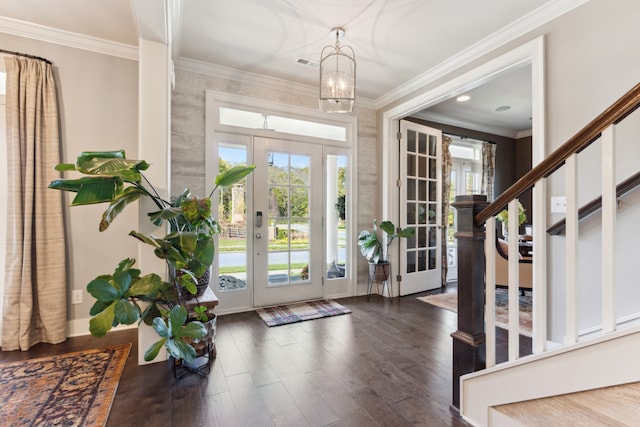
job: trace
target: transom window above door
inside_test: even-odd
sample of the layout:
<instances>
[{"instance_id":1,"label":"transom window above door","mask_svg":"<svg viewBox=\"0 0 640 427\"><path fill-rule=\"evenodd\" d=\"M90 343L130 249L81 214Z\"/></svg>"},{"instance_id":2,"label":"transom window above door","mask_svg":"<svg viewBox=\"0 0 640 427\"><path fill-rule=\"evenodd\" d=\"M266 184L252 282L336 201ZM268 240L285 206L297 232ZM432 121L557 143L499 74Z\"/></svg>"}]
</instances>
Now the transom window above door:
<instances>
[{"instance_id":1,"label":"transom window above door","mask_svg":"<svg viewBox=\"0 0 640 427\"><path fill-rule=\"evenodd\" d=\"M300 135L332 140L339 141L347 141L346 128L343 126L338 126L304 120L272 115L256 112L225 107L219 107L219 124L254 129L269 130L296 135Z\"/></svg>"}]
</instances>

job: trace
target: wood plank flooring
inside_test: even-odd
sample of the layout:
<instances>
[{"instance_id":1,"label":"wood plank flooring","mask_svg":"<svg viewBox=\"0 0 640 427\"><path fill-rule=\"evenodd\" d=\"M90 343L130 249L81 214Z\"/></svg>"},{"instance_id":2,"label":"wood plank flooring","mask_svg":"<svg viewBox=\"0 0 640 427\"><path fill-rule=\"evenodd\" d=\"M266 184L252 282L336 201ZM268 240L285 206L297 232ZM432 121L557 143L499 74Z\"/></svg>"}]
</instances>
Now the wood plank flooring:
<instances>
[{"instance_id":1,"label":"wood plank flooring","mask_svg":"<svg viewBox=\"0 0 640 427\"><path fill-rule=\"evenodd\" d=\"M450 408L451 396L452 333L456 328L456 314L418 301L413 295L391 301L377 296L345 298L337 301L353 310L351 314L270 328L253 312L222 316L218 318L217 347L218 353L208 377L192 375L180 380L173 379L169 361L138 367L136 330L109 333L106 338L78 337L58 345L39 345L26 352L0 352L0 363L15 360L102 346L120 342L133 342L133 348L122 377L107 426L410 426L467 426Z\"/></svg>"}]
</instances>

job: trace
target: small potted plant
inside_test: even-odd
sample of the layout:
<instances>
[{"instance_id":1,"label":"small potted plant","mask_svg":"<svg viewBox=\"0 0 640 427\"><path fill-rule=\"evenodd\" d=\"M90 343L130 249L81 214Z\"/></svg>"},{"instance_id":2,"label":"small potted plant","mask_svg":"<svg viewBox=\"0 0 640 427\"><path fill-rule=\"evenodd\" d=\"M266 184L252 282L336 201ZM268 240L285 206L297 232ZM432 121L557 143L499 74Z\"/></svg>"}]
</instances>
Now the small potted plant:
<instances>
[{"instance_id":1,"label":"small potted plant","mask_svg":"<svg viewBox=\"0 0 640 427\"><path fill-rule=\"evenodd\" d=\"M360 246L361 254L366 258L369 263L369 272L371 280L378 282L387 281L390 273L390 265L387 258L389 247L395 238L405 238L412 237L415 233L415 229L411 227L403 229L396 229L395 225L389 221L382 221L379 226L374 218L372 230L362 230L359 235L358 240L358 245ZM384 234L386 234L386 244L381 240L378 229Z\"/></svg>"},{"instance_id":2,"label":"small potted plant","mask_svg":"<svg viewBox=\"0 0 640 427\"><path fill-rule=\"evenodd\" d=\"M191 363L197 355L191 343L207 336L210 313L205 306L198 305L192 310L187 310L187 303L198 295L198 281L211 267L215 255L214 236L220 229L211 212L211 198L218 187L230 187L254 171L255 166L237 166L217 176L214 188L207 198L194 197L189 190L170 200L164 199L142 173L150 165L143 160L127 159L123 150L118 151L82 152L74 164L60 164L55 167L60 171L75 171L84 174L80 178L53 180L48 187L75 193L72 206L102 203L108 203L98 227L103 232L127 206L141 198L150 198L156 208L147 214L150 220L158 226L169 223L168 232L165 236L147 235L133 230L129 234L152 247L156 256L164 260L171 273L168 283L155 273L143 275L140 270L134 267L135 259L128 258L121 261L112 274L99 275L87 285L87 290L96 300L90 311L90 333L99 338L119 324L131 324L142 321L153 327L161 338L145 352L145 361L153 360L163 346L174 359ZM205 279L205 291L210 280Z\"/></svg>"}]
</instances>

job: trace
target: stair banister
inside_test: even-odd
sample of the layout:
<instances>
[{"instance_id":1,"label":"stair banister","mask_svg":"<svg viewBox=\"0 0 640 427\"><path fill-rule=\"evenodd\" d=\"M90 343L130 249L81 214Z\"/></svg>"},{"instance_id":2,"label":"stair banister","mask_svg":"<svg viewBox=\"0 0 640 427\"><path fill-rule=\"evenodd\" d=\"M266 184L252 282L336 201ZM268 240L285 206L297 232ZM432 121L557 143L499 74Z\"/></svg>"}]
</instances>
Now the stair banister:
<instances>
[{"instance_id":1,"label":"stair banister","mask_svg":"<svg viewBox=\"0 0 640 427\"><path fill-rule=\"evenodd\" d=\"M494 357L486 347L485 339L495 342L495 336L486 335L483 316L478 313L484 313L485 281L495 284L495 279L490 272L485 278L485 222L493 217L510 204L510 217L515 218L517 198L533 187L534 199L534 221L539 226L534 228L534 237L542 243L536 245L536 252L541 254L534 259L534 333L533 348L534 352L544 349L544 333L536 338L536 331L546 330L545 316L536 316L536 305L542 306L546 296L545 282L542 277L546 274L546 238L546 206L545 185L536 185L567 162L567 195L573 197L578 193L573 188L577 181L575 156L601 136L603 140L603 195L602 200L603 218L607 216L607 236L613 236L612 228L615 224L616 190L613 171L613 125L617 124L640 106L640 82L554 152L543 160L492 202L488 203L485 196L458 196L452 206L458 210L458 230L455 236L458 240L458 330L452 334L454 351L453 380L453 406L457 408L459 404L460 376L483 368L494 363ZM603 287L603 325L605 332L615 327L615 317L613 309L613 256L614 240L606 240L603 233L603 247L609 252L603 263L603 281L611 281L609 288ZM566 226L575 230L575 235L567 239L567 253L576 253L578 210L577 202L568 197L567 212L574 211L576 217L567 216ZM576 266L569 265L567 269L568 289L573 286L569 282L575 282ZM575 314L569 322L569 313L567 319L569 328L575 331ZM568 300L575 298L575 286L567 291ZM512 224L512 235L518 235L516 225ZM509 347L513 345L513 337L510 331ZM492 218L487 225L494 227L495 222ZM518 261L511 258L510 262L513 266ZM510 302L515 301L510 291ZM509 358L518 357L510 352ZM514 306L510 303L511 313ZM569 340L578 338L571 336Z\"/></svg>"},{"instance_id":2,"label":"stair banister","mask_svg":"<svg viewBox=\"0 0 640 427\"><path fill-rule=\"evenodd\" d=\"M570 155L580 152L586 148L601 135L602 131L612 124L616 124L637 109L640 105L640 82L628 92L555 151L543 160L535 167L528 172L500 195L476 217L476 221L480 224L484 223L490 216L494 216L507 206L508 202L519 197L543 178L548 176L562 165Z\"/></svg>"}]
</instances>

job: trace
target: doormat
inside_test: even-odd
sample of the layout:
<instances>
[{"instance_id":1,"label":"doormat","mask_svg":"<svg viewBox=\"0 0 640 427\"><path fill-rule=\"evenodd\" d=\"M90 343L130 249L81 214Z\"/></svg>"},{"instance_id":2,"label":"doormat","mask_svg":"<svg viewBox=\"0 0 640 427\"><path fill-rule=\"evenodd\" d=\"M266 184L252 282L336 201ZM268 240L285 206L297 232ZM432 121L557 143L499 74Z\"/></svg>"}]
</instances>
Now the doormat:
<instances>
[{"instance_id":1,"label":"doormat","mask_svg":"<svg viewBox=\"0 0 640 427\"><path fill-rule=\"evenodd\" d=\"M20 426L24 425L61 426L105 426L119 381L132 344L128 343L100 349L89 350L15 362L0 364L0 419L3 425Z\"/></svg>"},{"instance_id":2,"label":"doormat","mask_svg":"<svg viewBox=\"0 0 640 427\"><path fill-rule=\"evenodd\" d=\"M276 326L310 320L320 318L341 315L351 313L351 310L331 300L320 300L303 303L299 303L291 305L282 305L258 309L256 311L265 323L269 326Z\"/></svg>"},{"instance_id":3,"label":"doormat","mask_svg":"<svg viewBox=\"0 0 640 427\"><path fill-rule=\"evenodd\" d=\"M532 336L532 294L526 291L525 295L520 295L519 300L519 318L520 334L530 337ZM457 312L457 292L448 292L446 293L417 297L418 300L453 312ZM496 288L496 326L507 330L509 313L508 308L508 289L504 288Z\"/></svg>"}]
</instances>

